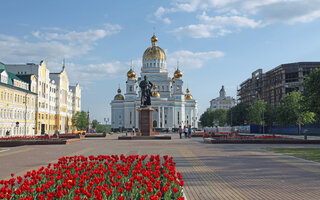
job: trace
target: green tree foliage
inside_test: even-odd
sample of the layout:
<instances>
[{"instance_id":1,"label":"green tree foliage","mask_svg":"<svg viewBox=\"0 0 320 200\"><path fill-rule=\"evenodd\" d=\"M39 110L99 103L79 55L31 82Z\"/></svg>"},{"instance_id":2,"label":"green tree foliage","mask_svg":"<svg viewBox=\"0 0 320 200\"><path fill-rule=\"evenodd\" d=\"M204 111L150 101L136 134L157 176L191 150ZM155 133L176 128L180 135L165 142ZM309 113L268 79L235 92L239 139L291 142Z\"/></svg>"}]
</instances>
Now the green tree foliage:
<instances>
[{"instance_id":1,"label":"green tree foliage","mask_svg":"<svg viewBox=\"0 0 320 200\"><path fill-rule=\"evenodd\" d=\"M74 118L73 119L73 123L77 128L78 129L82 130L86 130L86 128L87 128L89 124L87 116L87 113L85 111L81 111L76 113Z\"/></svg>"},{"instance_id":2,"label":"green tree foliage","mask_svg":"<svg viewBox=\"0 0 320 200\"><path fill-rule=\"evenodd\" d=\"M200 123L202 127L209 127L213 126L213 112L209 109L207 109L200 117Z\"/></svg>"},{"instance_id":3,"label":"green tree foliage","mask_svg":"<svg viewBox=\"0 0 320 200\"><path fill-rule=\"evenodd\" d=\"M320 69L317 68L312 71L309 76L306 77L304 81L304 90L303 94L304 98L304 104L308 110L316 114L317 119L320 120Z\"/></svg>"},{"instance_id":4,"label":"green tree foliage","mask_svg":"<svg viewBox=\"0 0 320 200\"><path fill-rule=\"evenodd\" d=\"M209 109L208 109L201 115L200 120L200 122L203 127L209 126L207 127L209 127L217 125L219 126L223 126L226 124L227 120L227 111L222 109L218 109L214 111L212 111ZM217 123L219 124L214 124Z\"/></svg>"},{"instance_id":5,"label":"green tree foliage","mask_svg":"<svg viewBox=\"0 0 320 200\"><path fill-rule=\"evenodd\" d=\"M217 124L218 121L218 126L224 126L227 122L227 111L223 109L218 109L214 111L213 112L213 122L214 120Z\"/></svg>"},{"instance_id":6,"label":"green tree foliage","mask_svg":"<svg viewBox=\"0 0 320 200\"><path fill-rule=\"evenodd\" d=\"M303 97L300 92L295 91L290 93L289 93L282 99L279 107L277 111L280 122L287 125L297 125L298 123L299 115L300 113L301 122L305 124L313 123L315 120L315 113L311 112L307 110L306 109L302 103L304 102Z\"/></svg>"},{"instance_id":7,"label":"green tree foliage","mask_svg":"<svg viewBox=\"0 0 320 200\"><path fill-rule=\"evenodd\" d=\"M244 121L247 120L248 120L248 110L249 106L248 105L243 103L240 103L228 110L227 114L227 118L228 124L232 125L233 126L237 126L244 125ZM231 120L232 118L232 122L231 124Z\"/></svg>"},{"instance_id":8,"label":"green tree foliage","mask_svg":"<svg viewBox=\"0 0 320 200\"><path fill-rule=\"evenodd\" d=\"M248 112L249 123L251 124L262 125L263 119L262 121L263 115L266 112L267 104L265 101L261 100L257 100L249 107Z\"/></svg>"},{"instance_id":9,"label":"green tree foliage","mask_svg":"<svg viewBox=\"0 0 320 200\"><path fill-rule=\"evenodd\" d=\"M98 121L96 120L92 120L92 128L96 129L98 126Z\"/></svg>"},{"instance_id":10,"label":"green tree foliage","mask_svg":"<svg viewBox=\"0 0 320 200\"><path fill-rule=\"evenodd\" d=\"M270 126L268 127L272 127L273 123L276 122L277 122L277 111L276 107L272 106L271 104L267 103L266 105L266 109L264 113L264 117L265 125Z\"/></svg>"}]
</instances>

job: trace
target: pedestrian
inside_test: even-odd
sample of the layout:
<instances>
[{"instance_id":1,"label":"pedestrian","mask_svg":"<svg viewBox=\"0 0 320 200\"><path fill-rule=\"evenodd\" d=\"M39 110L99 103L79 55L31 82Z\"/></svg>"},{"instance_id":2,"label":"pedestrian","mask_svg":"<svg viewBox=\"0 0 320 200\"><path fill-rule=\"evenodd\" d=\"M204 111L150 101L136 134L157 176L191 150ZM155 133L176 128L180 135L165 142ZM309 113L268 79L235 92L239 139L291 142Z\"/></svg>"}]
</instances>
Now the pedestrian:
<instances>
[{"instance_id":1,"label":"pedestrian","mask_svg":"<svg viewBox=\"0 0 320 200\"><path fill-rule=\"evenodd\" d=\"M181 126L179 126L179 130L178 130L180 138L181 140L182 138L182 134L183 130Z\"/></svg>"},{"instance_id":2,"label":"pedestrian","mask_svg":"<svg viewBox=\"0 0 320 200\"><path fill-rule=\"evenodd\" d=\"M126 129L126 136L128 136L128 129Z\"/></svg>"},{"instance_id":3,"label":"pedestrian","mask_svg":"<svg viewBox=\"0 0 320 200\"><path fill-rule=\"evenodd\" d=\"M135 127L133 127L133 128L132 132L134 137L135 134Z\"/></svg>"},{"instance_id":4,"label":"pedestrian","mask_svg":"<svg viewBox=\"0 0 320 200\"><path fill-rule=\"evenodd\" d=\"M184 130L185 138L187 138L188 130L187 126L184 126Z\"/></svg>"},{"instance_id":5,"label":"pedestrian","mask_svg":"<svg viewBox=\"0 0 320 200\"><path fill-rule=\"evenodd\" d=\"M188 132L188 137L191 138L192 130L191 125L189 125Z\"/></svg>"}]
</instances>

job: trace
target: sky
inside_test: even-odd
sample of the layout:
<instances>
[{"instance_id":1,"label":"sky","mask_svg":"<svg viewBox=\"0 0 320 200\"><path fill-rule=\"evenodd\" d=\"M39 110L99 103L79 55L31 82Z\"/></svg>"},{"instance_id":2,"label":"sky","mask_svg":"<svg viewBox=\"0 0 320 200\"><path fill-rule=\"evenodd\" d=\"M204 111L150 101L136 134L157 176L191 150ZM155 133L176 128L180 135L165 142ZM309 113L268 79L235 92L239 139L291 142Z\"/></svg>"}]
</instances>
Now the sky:
<instances>
[{"instance_id":1,"label":"sky","mask_svg":"<svg viewBox=\"0 0 320 200\"><path fill-rule=\"evenodd\" d=\"M198 101L199 109L199 117L209 106L209 101L218 96L221 85L225 86L227 95L236 97L236 91L240 84L251 76L252 72L259 68L265 72L281 64L294 62L311 61L320 61L320 0L160 0L121 0L117 1L97 0L27 0L2 0L0 16L0 61L7 64L22 63L39 63L43 59L51 72L60 72L64 58L67 72L71 86L79 82L82 89L82 110L90 110L91 119L97 119L102 122L106 118L110 118L111 110L110 103L116 94L118 87L125 91L126 72L130 69L131 60L135 71L139 76L141 67L143 51L151 45L150 40L154 32L159 39L157 44L166 51L169 76L172 77L178 61L183 74L184 86L189 88L194 98Z\"/></svg>"}]
</instances>

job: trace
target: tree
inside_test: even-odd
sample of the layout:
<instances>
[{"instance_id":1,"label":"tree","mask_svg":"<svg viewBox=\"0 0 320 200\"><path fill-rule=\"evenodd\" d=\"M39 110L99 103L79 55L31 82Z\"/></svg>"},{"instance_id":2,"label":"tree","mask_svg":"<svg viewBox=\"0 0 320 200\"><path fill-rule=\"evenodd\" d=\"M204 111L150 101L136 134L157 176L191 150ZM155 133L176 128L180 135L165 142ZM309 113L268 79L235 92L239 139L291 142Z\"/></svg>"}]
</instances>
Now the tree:
<instances>
[{"instance_id":1,"label":"tree","mask_svg":"<svg viewBox=\"0 0 320 200\"><path fill-rule=\"evenodd\" d=\"M208 127L213 126L213 112L209 109L207 109L200 117L200 123L202 127Z\"/></svg>"},{"instance_id":2,"label":"tree","mask_svg":"<svg viewBox=\"0 0 320 200\"><path fill-rule=\"evenodd\" d=\"M280 122L287 125L299 125L299 117L301 123L306 124L313 123L315 120L315 113L311 112L305 109L307 108L301 103L305 101L303 101L303 97L300 92L296 91L289 93L281 100L280 105L278 109L278 114ZM299 130L298 128L298 133L300 134Z\"/></svg>"},{"instance_id":3,"label":"tree","mask_svg":"<svg viewBox=\"0 0 320 200\"><path fill-rule=\"evenodd\" d=\"M318 120L320 120L320 88L320 70L318 67L311 72L309 76L306 77L303 84L304 86L304 90L303 94L304 98L303 97L303 102L307 110L308 110L315 113Z\"/></svg>"},{"instance_id":4,"label":"tree","mask_svg":"<svg viewBox=\"0 0 320 200\"><path fill-rule=\"evenodd\" d=\"M76 113L74 118L73 119L73 123L77 128L78 129L82 130L86 130L86 128L87 128L89 124L87 116L87 113L85 111L81 111Z\"/></svg>"},{"instance_id":5,"label":"tree","mask_svg":"<svg viewBox=\"0 0 320 200\"><path fill-rule=\"evenodd\" d=\"M213 112L213 120L211 120L219 123L216 125L220 126L224 126L227 122L227 111L223 109L218 109L214 111Z\"/></svg>"},{"instance_id":6,"label":"tree","mask_svg":"<svg viewBox=\"0 0 320 200\"><path fill-rule=\"evenodd\" d=\"M228 124L232 125L233 126L239 126L244 125L244 121L247 120L248 120L248 111L249 105L248 105L244 103L240 103L228 110L227 115L227 120ZM232 118L232 122L231 124L231 120Z\"/></svg>"},{"instance_id":7,"label":"tree","mask_svg":"<svg viewBox=\"0 0 320 200\"><path fill-rule=\"evenodd\" d=\"M98 125L98 121L96 120L92 120L92 128L95 129L96 129Z\"/></svg>"},{"instance_id":8,"label":"tree","mask_svg":"<svg viewBox=\"0 0 320 200\"><path fill-rule=\"evenodd\" d=\"M263 123L263 116L264 112L266 112L267 103L265 101L261 100L257 100L249 107L248 112L249 123L251 124L262 125Z\"/></svg>"},{"instance_id":9,"label":"tree","mask_svg":"<svg viewBox=\"0 0 320 200\"><path fill-rule=\"evenodd\" d=\"M266 106L266 111L264 112L264 116L265 124L270 127L272 127L273 123L277 121L276 112L277 114L277 109L273 106L271 104L267 103ZM269 130L271 130L270 128Z\"/></svg>"}]
</instances>

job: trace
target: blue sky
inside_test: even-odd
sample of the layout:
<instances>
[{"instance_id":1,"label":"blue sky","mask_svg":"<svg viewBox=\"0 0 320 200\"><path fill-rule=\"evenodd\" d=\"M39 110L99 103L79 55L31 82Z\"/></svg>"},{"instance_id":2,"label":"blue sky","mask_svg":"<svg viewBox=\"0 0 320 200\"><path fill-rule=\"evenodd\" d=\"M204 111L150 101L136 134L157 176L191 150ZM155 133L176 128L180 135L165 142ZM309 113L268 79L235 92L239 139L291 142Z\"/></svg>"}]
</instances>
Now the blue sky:
<instances>
[{"instance_id":1,"label":"blue sky","mask_svg":"<svg viewBox=\"0 0 320 200\"><path fill-rule=\"evenodd\" d=\"M7 63L38 63L44 59L52 73L60 70L63 58L66 58L66 69L72 85L79 82L82 88L82 110L91 110L91 118L101 120L110 116L110 102L116 93L119 83L123 92L125 87L126 75L132 61L135 72L140 73L141 61L144 50L150 46L150 38L154 31L159 39L158 45L167 52L167 62L171 77L178 60L184 75L185 86L189 86L192 95L198 100L200 115L209 105L209 101L217 96L222 84L226 87L227 95L235 96L237 86L251 75L254 70L261 68L266 71L284 63L307 61L319 61L320 43L320 0L182 0L161 0L115 1L97 0L93 1L65 0L46 1L42 0L2 0L1 4L0 21L0 62Z\"/></svg>"}]
</instances>

